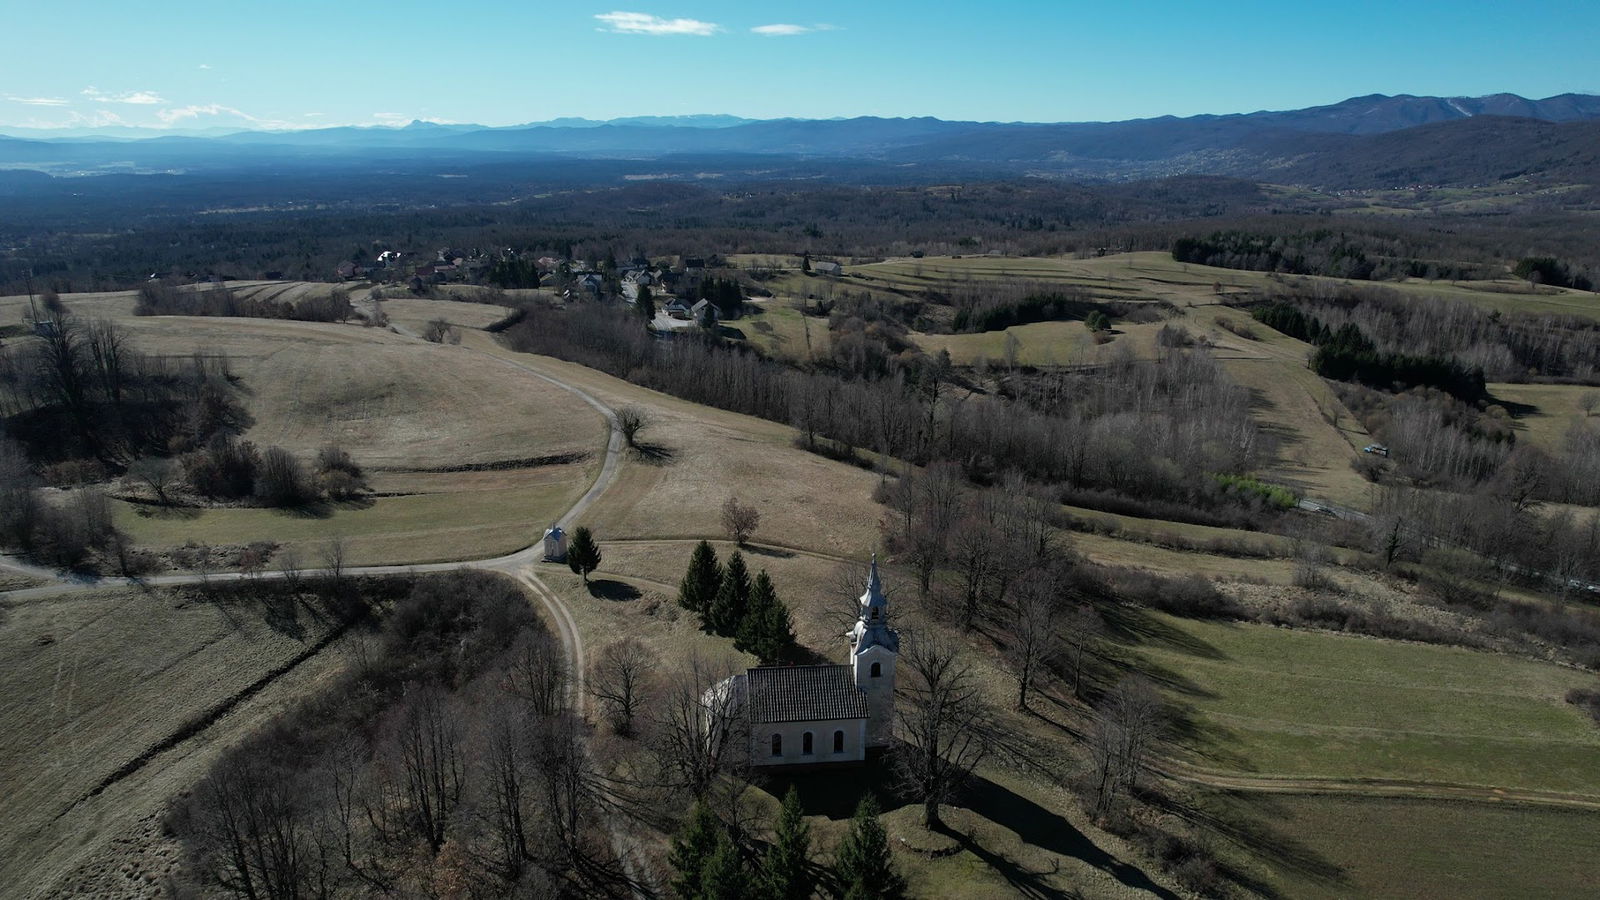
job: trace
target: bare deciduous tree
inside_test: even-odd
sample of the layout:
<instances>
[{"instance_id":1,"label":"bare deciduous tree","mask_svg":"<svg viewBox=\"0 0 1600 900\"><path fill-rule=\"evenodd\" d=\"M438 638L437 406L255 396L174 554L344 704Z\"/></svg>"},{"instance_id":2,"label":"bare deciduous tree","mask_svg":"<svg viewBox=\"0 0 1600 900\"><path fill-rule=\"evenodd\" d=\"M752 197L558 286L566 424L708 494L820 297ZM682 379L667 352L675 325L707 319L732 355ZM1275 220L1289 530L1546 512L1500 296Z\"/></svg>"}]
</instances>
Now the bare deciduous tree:
<instances>
[{"instance_id":1,"label":"bare deciduous tree","mask_svg":"<svg viewBox=\"0 0 1600 900\"><path fill-rule=\"evenodd\" d=\"M344 588L344 571L346 567L347 545L342 535L337 535L322 544L320 555L325 580L331 593L335 596L341 595Z\"/></svg>"},{"instance_id":2,"label":"bare deciduous tree","mask_svg":"<svg viewBox=\"0 0 1600 900\"><path fill-rule=\"evenodd\" d=\"M404 828L415 837L426 842L435 853L442 847L461 799L465 774L459 713L452 698L435 685L419 688L407 698L392 718L384 748L389 770L389 793L397 805Z\"/></svg>"},{"instance_id":3,"label":"bare deciduous tree","mask_svg":"<svg viewBox=\"0 0 1600 900\"><path fill-rule=\"evenodd\" d=\"M609 644L597 655L590 678L590 691L602 704L615 732L625 736L633 735L636 716L649 695L649 687L659 663L659 656L636 638L626 637Z\"/></svg>"},{"instance_id":4,"label":"bare deciduous tree","mask_svg":"<svg viewBox=\"0 0 1600 900\"><path fill-rule=\"evenodd\" d=\"M721 507L721 520L724 528L735 543L741 546L745 545L754 534L759 526L760 512L752 506L741 504L736 496L730 496Z\"/></svg>"},{"instance_id":5,"label":"bare deciduous tree","mask_svg":"<svg viewBox=\"0 0 1600 900\"><path fill-rule=\"evenodd\" d=\"M157 503L164 506L170 506L172 502L170 492L179 479L179 470L172 460L162 457L148 457L137 461L128 469L130 474L149 487Z\"/></svg>"},{"instance_id":6,"label":"bare deciduous tree","mask_svg":"<svg viewBox=\"0 0 1600 900\"><path fill-rule=\"evenodd\" d=\"M303 568L299 551L292 547L280 549L276 554L277 568L281 575L287 590L292 593L299 590L302 576Z\"/></svg>"},{"instance_id":7,"label":"bare deciduous tree","mask_svg":"<svg viewBox=\"0 0 1600 900\"><path fill-rule=\"evenodd\" d=\"M1082 698L1083 675L1088 661L1097 651L1099 641L1104 629L1101 617L1091 606L1079 606L1066 616L1060 632L1062 644L1062 668L1070 680L1075 697Z\"/></svg>"},{"instance_id":8,"label":"bare deciduous tree","mask_svg":"<svg viewBox=\"0 0 1600 900\"><path fill-rule=\"evenodd\" d=\"M531 712L541 717L555 716L567 708L568 675L565 654L559 642L547 632L539 631L523 634L512 648L512 657L507 676L507 687L510 692L524 701Z\"/></svg>"},{"instance_id":9,"label":"bare deciduous tree","mask_svg":"<svg viewBox=\"0 0 1600 900\"><path fill-rule=\"evenodd\" d=\"M899 660L901 695L896 704L896 717L905 747L895 758L908 784L923 803L923 826L933 829L942 825L940 808L968 778L975 767L988 755L991 744L990 714L970 664L955 641L937 634L909 635Z\"/></svg>"},{"instance_id":10,"label":"bare deciduous tree","mask_svg":"<svg viewBox=\"0 0 1600 900\"><path fill-rule=\"evenodd\" d=\"M1600 392L1587 392L1579 399L1579 407L1584 413L1586 417L1593 415L1596 409L1600 409Z\"/></svg>"},{"instance_id":11,"label":"bare deciduous tree","mask_svg":"<svg viewBox=\"0 0 1600 900\"><path fill-rule=\"evenodd\" d=\"M1122 793L1132 788L1144 774L1152 748L1162 735L1166 721L1164 705L1157 690L1146 678L1135 676L1122 680L1102 701L1091 729L1089 744L1094 767L1095 813L1104 814Z\"/></svg>"},{"instance_id":12,"label":"bare deciduous tree","mask_svg":"<svg viewBox=\"0 0 1600 900\"><path fill-rule=\"evenodd\" d=\"M652 418L645 408L634 405L628 405L615 410L617 424L628 446L635 449L639 448L638 438L641 432L652 424Z\"/></svg>"},{"instance_id":13,"label":"bare deciduous tree","mask_svg":"<svg viewBox=\"0 0 1600 900\"><path fill-rule=\"evenodd\" d=\"M1056 593L1056 586L1049 578L1033 577L1018 583L1013 593L1010 641L1006 648L1006 659L1017 680L1017 710L1028 710L1029 695L1039 677L1050 670L1061 649L1061 638L1059 630L1061 599Z\"/></svg>"},{"instance_id":14,"label":"bare deciduous tree","mask_svg":"<svg viewBox=\"0 0 1600 900\"><path fill-rule=\"evenodd\" d=\"M690 657L669 679L652 717L653 749L663 782L684 790L696 798L704 798L721 776L741 766L747 753L739 703L729 679L734 667L726 660L708 660L697 655Z\"/></svg>"}]
</instances>

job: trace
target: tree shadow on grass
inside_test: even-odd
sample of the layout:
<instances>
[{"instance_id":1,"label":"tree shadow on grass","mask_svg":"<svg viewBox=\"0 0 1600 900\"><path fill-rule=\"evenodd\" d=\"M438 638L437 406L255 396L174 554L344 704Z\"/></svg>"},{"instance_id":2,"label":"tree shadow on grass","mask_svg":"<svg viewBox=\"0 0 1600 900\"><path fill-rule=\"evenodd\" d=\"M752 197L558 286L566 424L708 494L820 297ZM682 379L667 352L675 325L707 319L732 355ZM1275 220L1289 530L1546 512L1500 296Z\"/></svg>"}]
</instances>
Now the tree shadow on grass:
<instances>
[{"instance_id":1,"label":"tree shadow on grass","mask_svg":"<svg viewBox=\"0 0 1600 900\"><path fill-rule=\"evenodd\" d=\"M1229 657L1215 646L1186 631L1171 626L1157 619L1146 610L1126 605L1106 605L1099 610L1104 621L1108 636L1115 642L1127 645L1146 645L1168 648L1210 660L1225 660Z\"/></svg>"},{"instance_id":2,"label":"tree shadow on grass","mask_svg":"<svg viewBox=\"0 0 1600 900\"><path fill-rule=\"evenodd\" d=\"M598 599L613 601L630 601L639 599L643 594L637 587L618 580L602 578L591 580L587 587L589 595Z\"/></svg>"},{"instance_id":3,"label":"tree shadow on grass","mask_svg":"<svg viewBox=\"0 0 1600 900\"><path fill-rule=\"evenodd\" d=\"M1107 853L1063 817L999 784L976 775L963 792L963 805L974 813L1018 834L1023 842L1053 853L1081 860L1106 873L1128 888L1145 891L1155 896L1176 900L1177 895L1153 881L1144 871ZM1030 873L1000 855L976 846L970 837L956 836L969 848L1027 896L1066 896L1057 889L1040 882L1040 873Z\"/></svg>"},{"instance_id":4,"label":"tree shadow on grass","mask_svg":"<svg viewBox=\"0 0 1600 900\"><path fill-rule=\"evenodd\" d=\"M1291 872L1329 888L1349 888L1348 876L1344 869L1321 855L1312 848L1276 830L1271 822L1289 818L1290 813L1278 798L1263 793L1218 790L1195 797L1152 797L1153 805L1165 812L1183 819L1208 833L1219 835L1275 868ZM1275 888L1232 866L1227 866L1224 875L1259 894L1270 897L1283 896Z\"/></svg>"},{"instance_id":5,"label":"tree shadow on grass","mask_svg":"<svg viewBox=\"0 0 1600 900\"><path fill-rule=\"evenodd\" d=\"M134 514L142 518L153 518L163 520L191 520L199 518L204 509L193 506L167 505L138 503Z\"/></svg>"},{"instance_id":6,"label":"tree shadow on grass","mask_svg":"<svg viewBox=\"0 0 1600 900\"><path fill-rule=\"evenodd\" d=\"M678 455L677 451L662 445L643 442L638 442L633 447L635 455L642 463L661 466L669 465L674 462Z\"/></svg>"},{"instance_id":7,"label":"tree shadow on grass","mask_svg":"<svg viewBox=\"0 0 1600 900\"><path fill-rule=\"evenodd\" d=\"M1176 899L1176 895L1154 882L1139 868L1113 857L1093 842L1066 819L1007 788L975 775L962 792L961 804L970 811L1018 834L1023 842L1056 854L1081 860L1105 872L1129 888L1147 891L1154 896ZM822 815L834 820L849 819L863 794L874 792L886 812L919 802L901 789L890 759L878 756L857 767L813 772L768 774L761 779L761 786L774 797L782 797L793 784L808 815ZM1032 872L981 844L973 837L946 830L946 834L1007 880L1015 890L1029 897L1071 897L1045 881L1050 872Z\"/></svg>"},{"instance_id":8,"label":"tree shadow on grass","mask_svg":"<svg viewBox=\"0 0 1600 900\"><path fill-rule=\"evenodd\" d=\"M777 546L748 543L737 548L751 555L756 555L773 558L788 559L794 558L797 554L791 550Z\"/></svg>"}]
</instances>

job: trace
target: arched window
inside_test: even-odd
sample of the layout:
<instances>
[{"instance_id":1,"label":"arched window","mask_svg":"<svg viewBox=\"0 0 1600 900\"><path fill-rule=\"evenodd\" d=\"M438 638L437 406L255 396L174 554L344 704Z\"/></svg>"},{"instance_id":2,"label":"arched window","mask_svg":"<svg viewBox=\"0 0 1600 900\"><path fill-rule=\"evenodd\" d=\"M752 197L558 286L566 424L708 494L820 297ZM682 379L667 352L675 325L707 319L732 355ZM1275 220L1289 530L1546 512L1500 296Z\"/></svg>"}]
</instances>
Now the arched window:
<instances>
[{"instance_id":1,"label":"arched window","mask_svg":"<svg viewBox=\"0 0 1600 900\"><path fill-rule=\"evenodd\" d=\"M835 730L833 737L833 752L837 754L844 752L845 734L843 730Z\"/></svg>"},{"instance_id":2,"label":"arched window","mask_svg":"<svg viewBox=\"0 0 1600 900\"><path fill-rule=\"evenodd\" d=\"M873 662L870 667L870 677L875 678L881 677L882 671L880 662Z\"/></svg>"},{"instance_id":3,"label":"arched window","mask_svg":"<svg viewBox=\"0 0 1600 900\"><path fill-rule=\"evenodd\" d=\"M814 753L813 744L813 733L808 731L803 733L802 746L802 755L810 755Z\"/></svg>"},{"instance_id":4,"label":"arched window","mask_svg":"<svg viewBox=\"0 0 1600 900\"><path fill-rule=\"evenodd\" d=\"M782 755L782 738L781 734L775 733L771 736L771 756L778 757Z\"/></svg>"}]
</instances>

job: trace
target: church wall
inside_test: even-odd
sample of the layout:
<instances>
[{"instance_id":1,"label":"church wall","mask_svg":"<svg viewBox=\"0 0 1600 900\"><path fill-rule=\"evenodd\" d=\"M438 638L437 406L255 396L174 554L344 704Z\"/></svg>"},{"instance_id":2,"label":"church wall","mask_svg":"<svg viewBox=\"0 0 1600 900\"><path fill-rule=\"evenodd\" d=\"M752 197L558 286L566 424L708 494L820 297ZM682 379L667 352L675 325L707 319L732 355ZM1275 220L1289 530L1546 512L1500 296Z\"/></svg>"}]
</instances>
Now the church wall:
<instances>
[{"instance_id":1,"label":"church wall","mask_svg":"<svg viewBox=\"0 0 1600 900\"><path fill-rule=\"evenodd\" d=\"M750 762L759 766L794 765L809 765L844 762L858 762L864 760L867 741L866 719L846 719L760 724L751 725ZM833 753L834 732L840 730L844 732L844 753ZM781 735L782 756L774 757L771 752L771 739L774 734ZM813 733L813 754L803 754L803 738L806 731Z\"/></svg>"}]
</instances>

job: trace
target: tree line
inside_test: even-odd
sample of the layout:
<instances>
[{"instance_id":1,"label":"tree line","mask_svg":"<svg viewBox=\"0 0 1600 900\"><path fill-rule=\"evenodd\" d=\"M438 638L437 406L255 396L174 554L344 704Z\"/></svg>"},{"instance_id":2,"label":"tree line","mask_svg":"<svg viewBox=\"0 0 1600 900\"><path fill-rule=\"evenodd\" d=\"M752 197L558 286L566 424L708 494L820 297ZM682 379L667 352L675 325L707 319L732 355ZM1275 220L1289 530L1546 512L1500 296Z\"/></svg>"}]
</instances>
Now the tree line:
<instances>
[{"instance_id":1,"label":"tree line","mask_svg":"<svg viewBox=\"0 0 1600 900\"><path fill-rule=\"evenodd\" d=\"M1254 319L1285 334L1310 343L1316 348L1309 361L1312 370L1326 378L1384 388L1434 387L1470 402L1482 401L1487 395L1485 377L1481 367L1470 367L1447 356L1421 356L1398 352L1380 352L1375 343L1352 322L1345 322L1334 331L1315 317L1287 304L1273 304L1251 310Z\"/></svg>"},{"instance_id":2,"label":"tree line","mask_svg":"<svg viewBox=\"0 0 1600 900\"><path fill-rule=\"evenodd\" d=\"M879 379L847 378L828 371L807 371L764 359L744 348L701 337L650 338L627 314L593 304L559 310L530 305L528 315L505 333L514 348L575 361L685 399L793 425L804 448L851 458L859 450L923 464L941 460L956 461L974 480L991 481L1010 469L1066 490L1101 491L1127 496L1216 503L1224 494L1209 473L1248 473L1263 450L1264 440L1249 415L1249 393L1229 381L1206 351L1169 348L1152 364L1119 353L1097 371L1020 373L997 393L980 393L959 383L945 358L921 356Z\"/></svg>"},{"instance_id":3,"label":"tree line","mask_svg":"<svg viewBox=\"0 0 1600 900\"><path fill-rule=\"evenodd\" d=\"M1286 327L1278 329L1310 343L1313 332L1331 334L1351 324L1382 353L1455 358L1465 367L1483 369L1488 380L1521 382L1537 380L1594 382L1600 370L1600 322L1581 316L1487 310L1463 300L1444 298L1413 298L1387 287L1289 283L1246 298L1244 304L1267 310Z\"/></svg>"},{"instance_id":4,"label":"tree line","mask_svg":"<svg viewBox=\"0 0 1600 900\"><path fill-rule=\"evenodd\" d=\"M733 638L737 649L751 653L764 665L774 665L792 658L796 649L791 615L764 568L752 581L742 553L735 549L725 565L719 562L714 547L702 540L695 548L679 588L678 605L700 617L704 629L713 634Z\"/></svg>"},{"instance_id":5,"label":"tree line","mask_svg":"<svg viewBox=\"0 0 1600 900\"><path fill-rule=\"evenodd\" d=\"M267 297L242 297L222 284L212 284L202 289L185 290L161 280L147 280L139 287L134 314L144 316L167 315L266 318L321 322L346 322L355 315L348 290L337 287L324 294L316 293L292 303Z\"/></svg>"}]
</instances>

